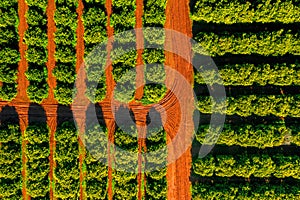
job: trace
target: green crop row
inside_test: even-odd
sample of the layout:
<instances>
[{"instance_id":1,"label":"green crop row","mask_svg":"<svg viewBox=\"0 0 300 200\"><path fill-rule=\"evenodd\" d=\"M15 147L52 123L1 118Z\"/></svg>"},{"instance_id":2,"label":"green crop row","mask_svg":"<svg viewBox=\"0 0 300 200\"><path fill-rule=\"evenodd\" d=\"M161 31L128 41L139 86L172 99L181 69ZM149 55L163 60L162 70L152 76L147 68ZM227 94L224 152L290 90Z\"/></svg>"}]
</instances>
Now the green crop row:
<instances>
[{"instance_id":1,"label":"green crop row","mask_svg":"<svg viewBox=\"0 0 300 200\"><path fill-rule=\"evenodd\" d=\"M85 192L85 196L89 199L108 199L107 193L108 189L108 168L106 164L107 162L107 157L108 153L107 148L108 143L107 128L97 125L89 128L86 133L85 137L86 157L84 167L85 165L85 186L86 184Z\"/></svg>"},{"instance_id":2,"label":"green crop row","mask_svg":"<svg viewBox=\"0 0 300 200\"><path fill-rule=\"evenodd\" d=\"M225 101L222 99L216 100L209 96L202 96L198 97L198 110L203 113L209 114L214 113L220 113L228 115L233 115L235 114L240 116L245 117L253 115L264 116L272 115L280 117L284 117L288 116L293 117L300 117L300 95L242 95L241 96L231 97L226 97Z\"/></svg>"},{"instance_id":3,"label":"green crop row","mask_svg":"<svg viewBox=\"0 0 300 200\"><path fill-rule=\"evenodd\" d=\"M32 102L40 103L48 97L48 88L47 79L48 75L47 70L46 63L48 59L47 44L48 46L47 29L47 20L46 9L48 1L44 0L40 1L34 0L26 0L28 5L28 9L25 16L28 26L28 28L25 33L24 39L25 43L28 47L26 51L26 58L28 62L28 68L26 72L26 76L30 83L29 87L27 89L27 93L29 97Z\"/></svg>"},{"instance_id":4,"label":"green crop row","mask_svg":"<svg viewBox=\"0 0 300 200\"><path fill-rule=\"evenodd\" d=\"M57 130L55 134L55 142L56 142L54 158L56 165L54 171L54 197L61 199L75 199L79 198L79 152L78 137L78 133L74 124L70 122L65 122L59 126L58 126Z\"/></svg>"},{"instance_id":5,"label":"green crop row","mask_svg":"<svg viewBox=\"0 0 300 200\"><path fill-rule=\"evenodd\" d=\"M0 54L0 81L2 82L2 86L0 88L0 99L10 101L17 96L17 84L16 82L17 78L18 67L18 63L20 59L18 44L19 37L18 34L18 26L19 22L18 15L18 1L16 0L8 1L10 0L5 0L0 2L0 47L1 45Z\"/></svg>"},{"instance_id":6,"label":"green crop row","mask_svg":"<svg viewBox=\"0 0 300 200\"><path fill-rule=\"evenodd\" d=\"M142 21L143 19L143 27L164 27L166 16L165 12L167 0L149 0L144 2L144 11Z\"/></svg>"},{"instance_id":7,"label":"green crop row","mask_svg":"<svg viewBox=\"0 0 300 200\"><path fill-rule=\"evenodd\" d=\"M235 0L231 1L225 0L218 1L206 0L198 0L195 5L193 9L194 11L191 17L191 19L195 21L199 21L219 23L225 24L244 23L251 23L255 22L266 23L274 22L287 23L291 23L300 22L300 6L292 0L263 0L259 1L241 0Z\"/></svg>"},{"instance_id":8,"label":"green crop row","mask_svg":"<svg viewBox=\"0 0 300 200\"><path fill-rule=\"evenodd\" d=\"M114 29L114 33L116 34L125 31L129 30L134 29L136 22L135 14L136 6L136 1L134 0L122 1L124 0L113 0L112 3L112 12L110 24Z\"/></svg>"},{"instance_id":9,"label":"green crop row","mask_svg":"<svg viewBox=\"0 0 300 200\"><path fill-rule=\"evenodd\" d=\"M279 56L287 54L300 55L300 51L299 44L300 46L299 32L294 33L290 30L282 30L274 31L248 32L237 32L231 33L226 31L217 33L209 32L210 33L201 32L197 33L194 38L199 44L206 52L202 50L195 49L196 52L207 55L214 56L221 56L225 54L241 54L245 55L256 54L267 56Z\"/></svg>"},{"instance_id":10,"label":"green crop row","mask_svg":"<svg viewBox=\"0 0 300 200\"><path fill-rule=\"evenodd\" d=\"M247 178L253 177L266 178L271 177L282 178L291 177L296 179L300 179L300 171L299 156L286 156L282 154L274 154L270 155L266 154L247 154L247 151L239 154L233 155L217 155L215 156L209 155L201 159L201 158L196 159L193 163L193 169L194 173L203 176L211 176L230 177L235 176Z\"/></svg>"},{"instance_id":11,"label":"green crop row","mask_svg":"<svg viewBox=\"0 0 300 200\"><path fill-rule=\"evenodd\" d=\"M137 199L138 195L137 179L137 175L138 169L137 170L138 156L138 140L136 127L133 126L128 128L128 130L123 130L117 126L114 137L114 142L117 148L119 148L115 150L115 165L116 171L115 169L113 173L114 181L114 190L113 199Z\"/></svg>"},{"instance_id":12,"label":"green crop row","mask_svg":"<svg viewBox=\"0 0 300 200\"><path fill-rule=\"evenodd\" d=\"M163 28L165 23L166 17L165 11L167 0L159 0L157 1L153 0L149 0L144 2L144 7L142 19L143 23L144 31L144 40L145 48L143 52L144 72L145 85L144 88L144 94L141 100L140 100L144 105L159 102L164 96L167 90L164 84L166 77L165 71L163 65L165 61L164 50L155 48L153 49L147 48L149 44L160 46L164 43L165 36L164 34L158 35L158 40L152 41L155 36L152 31L147 31L147 27L158 27ZM150 41L149 37L154 37Z\"/></svg>"},{"instance_id":13,"label":"green crop row","mask_svg":"<svg viewBox=\"0 0 300 200\"><path fill-rule=\"evenodd\" d=\"M225 124L218 138L216 138L216 134L220 131L220 127L209 127L209 125L200 125L196 134L196 139L202 144L204 143L204 139L207 138L205 144L217 144L230 146L235 145L246 147L255 147L260 148L273 147L291 143L296 145L300 145L300 129L298 126L294 126L288 127L283 123L278 122L278 123L269 124L267 125L263 124L253 125L249 124L235 125L229 124Z\"/></svg>"},{"instance_id":14,"label":"green crop row","mask_svg":"<svg viewBox=\"0 0 300 200\"><path fill-rule=\"evenodd\" d=\"M50 154L49 143L49 139L50 131L47 125L43 123L33 124L28 126L25 132L25 139L29 142L26 146L26 160L27 158L26 167L26 185L27 193L33 198L45 198L49 197L50 185L49 186L50 181L48 176L50 171L49 160L48 158Z\"/></svg>"},{"instance_id":15,"label":"green crop row","mask_svg":"<svg viewBox=\"0 0 300 200\"><path fill-rule=\"evenodd\" d=\"M295 184L295 185L283 183L279 184L261 183L257 183L253 182L249 183L245 182L246 183L237 183L224 182L220 183L214 183L210 184L200 183L194 183L192 186L192 198L195 200L200 200L205 199L209 200L220 199L238 199L249 200L264 199L268 200L275 199L281 200L280 199L290 200L299 199L300 197L299 183Z\"/></svg>"},{"instance_id":16,"label":"green crop row","mask_svg":"<svg viewBox=\"0 0 300 200\"><path fill-rule=\"evenodd\" d=\"M166 177L167 161L167 149L166 132L161 128L153 127L149 127L147 131L146 146L147 149L145 169L146 167L146 199L166 199L167 195L167 181Z\"/></svg>"},{"instance_id":17,"label":"green crop row","mask_svg":"<svg viewBox=\"0 0 300 200\"><path fill-rule=\"evenodd\" d=\"M73 95L75 88L74 84L76 79L75 64L76 66L76 44L77 40L76 36L77 22L77 16L76 9L78 5L78 2L73 0L62 1L60 0L56 0L56 10L54 15L54 19L56 26L55 38L56 50L55 54L56 66L52 74L56 77L57 85L54 91L55 97L60 104L66 105L70 105L73 101Z\"/></svg>"},{"instance_id":18,"label":"green crop row","mask_svg":"<svg viewBox=\"0 0 300 200\"><path fill-rule=\"evenodd\" d=\"M84 35L85 47L85 65L87 76L87 87L86 96L94 103L100 102L105 98L106 94L106 88L105 71L104 67L99 67L105 64L107 53L105 50L100 48L99 46L103 45L107 37L106 29L107 21L107 17L105 11L105 1L85 0L84 3L84 7L85 7L82 19L85 29ZM102 51L98 53L98 51Z\"/></svg>"},{"instance_id":19,"label":"green crop row","mask_svg":"<svg viewBox=\"0 0 300 200\"><path fill-rule=\"evenodd\" d=\"M111 57L113 62L113 78L117 84L114 93L114 98L121 102L128 102L134 99L134 96L136 88L136 69L135 71L137 55L136 46L136 36L134 31L132 31L118 36L114 38L113 49L111 53ZM128 31L134 29L136 25L136 19L135 15L136 9L136 0L121 1L123 0L113 0L112 5L112 12L111 19L110 23L114 30L114 34L118 34L124 31ZM124 49L125 50L130 50L132 51L125 53ZM130 46L131 44L131 48L126 48L126 46Z\"/></svg>"},{"instance_id":20,"label":"green crop row","mask_svg":"<svg viewBox=\"0 0 300 200\"><path fill-rule=\"evenodd\" d=\"M19 125L15 124L2 122L0 129L0 199L17 199L22 194L21 187L22 178L21 177L21 168L22 164L21 157L21 136L22 138L21 131Z\"/></svg>"},{"instance_id":21,"label":"green crop row","mask_svg":"<svg viewBox=\"0 0 300 200\"><path fill-rule=\"evenodd\" d=\"M239 64L219 66L221 67L218 71L205 69L201 65L200 68L201 72L196 72L194 78L195 82L199 84L208 84L206 85L221 84L226 86L235 85L247 86L256 85L276 85L281 86L296 85L300 85L300 68L299 63L291 64L282 63L270 64L258 64L258 65L246 63L247 64Z\"/></svg>"}]
</instances>

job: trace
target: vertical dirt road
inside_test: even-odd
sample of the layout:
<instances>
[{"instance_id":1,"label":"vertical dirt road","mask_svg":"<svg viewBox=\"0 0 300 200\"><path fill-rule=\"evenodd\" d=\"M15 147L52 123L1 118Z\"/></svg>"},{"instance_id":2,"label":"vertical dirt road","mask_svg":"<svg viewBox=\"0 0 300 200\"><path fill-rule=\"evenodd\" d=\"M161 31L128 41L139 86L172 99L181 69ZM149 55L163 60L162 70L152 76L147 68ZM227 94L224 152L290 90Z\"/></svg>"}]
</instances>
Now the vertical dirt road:
<instances>
[{"instance_id":1,"label":"vertical dirt road","mask_svg":"<svg viewBox=\"0 0 300 200\"><path fill-rule=\"evenodd\" d=\"M138 199L140 200L144 198L144 189L145 191L144 176L143 170L142 168L144 160L142 156L143 149L145 149L145 140L143 136L145 135L146 123L146 114L142 113L138 110L136 114L134 109L133 111L136 119L140 119L137 121L138 141L138 150L139 154L138 159ZM144 70L142 54L143 54L144 42L143 32L141 30L137 30L136 33L137 62L136 63L136 85L135 98L136 100L140 100L143 96L143 87L141 87L144 83ZM136 0L136 10L135 14L136 20L136 24L135 28L138 29L143 27L142 17L143 15L143 0ZM143 188L141 187L144 186Z\"/></svg>"},{"instance_id":2,"label":"vertical dirt road","mask_svg":"<svg viewBox=\"0 0 300 200\"><path fill-rule=\"evenodd\" d=\"M28 87L29 83L25 76L25 73L28 67L28 65L25 56L25 51L27 50L27 46L23 43L24 34L28 27L25 17L25 13L27 12L28 8L27 4L26 4L25 0L19 0L18 3L18 10L19 24L18 29L20 41L19 39L19 50L21 58L18 68L18 77L17 81L18 85L17 92L17 96L14 100L13 102L22 102L26 103L24 108L20 108L16 107L20 120L20 126L23 140L22 141L22 191L23 199L27 200L26 183L26 158L25 154L26 146L26 141L24 140L24 136L25 130L28 125L28 115L29 99L26 92Z\"/></svg>"},{"instance_id":3,"label":"vertical dirt road","mask_svg":"<svg viewBox=\"0 0 300 200\"><path fill-rule=\"evenodd\" d=\"M113 152L111 152L111 147L110 143L114 143L115 122L113 118L113 114L111 109L111 105L113 96L113 89L115 85L115 83L112 74L112 64L111 64L105 69L106 83L107 88L106 93L106 97L102 104L101 102L100 104L103 108L103 113L107 127L108 131L108 141L109 141L107 149L108 149L108 199L112 200L113 198L113 178L112 173L113 171L112 166L114 155L113 157ZM112 37L114 33L113 27L111 27L110 22L110 18L112 14L112 0L106 0L105 6L106 10L107 20L107 25L106 29L108 38ZM110 53L112 48L112 43L108 41L107 48L107 62L105 63L111 63ZM106 108L108 109L104 109L104 107Z\"/></svg>"},{"instance_id":4,"label":"vertical dirt road","mask_svg":"<svg viewBox=\"0 0 300 200\"><path fill-rule=\"evenodd\" d=\"M47 79L49 87L49 93L48 98L43 101L42 105L45 111L47 119L47 123L50 129L50 145L49 143L50 151L49 161L50 163L50 171L49 175L50 185L50 199L52 200L54 199L53 192L53 186L52 181L53 183L54 165L54 155L55 143L54 138L56 130L57 124L57 119L56 115L57 107L57 102L54 97L54 90L56 86L56 80L52 73L52 72L55 67L55 47L54 34L56 30L56 26L54 20L54 15L56 8L55 4L55 0L49 0L46 12L47 14L47 30L48 44L47 48L48 52L48 62L46 63L48 74L48 79ZM54 106L47 106L47 104L51 104Z\"/></svg>"},{"instance_id":5,"label":"vertical dirt road","mask_svg":"<svg viewBox=\"0 0 300 200\"><path fill-rule=\"evenodd\" d=\"M83 106L78 109L82 109L82 113L86 113L89 104L89 100L85 97L86 86L85 82L86 78L86 74L83 66L84 62L84 27L82 19L83 12L84 6L82 0L78 0L79 4L77 10L76 8L77 16L77 23L78 21L76 33L77 38L76 53L76 72L77 76L76 85L77 92L75 100L76 102L77 100L76 105L81 105ZM80 199L85 199L83 183L85 175L82 166L83 168L83 164L85 157L85 147L82 140L85 129L86 118L85 114L82 116L74 116L79 129L79 151L80 179ZM73 107L72 110L74 109Z\"/></svg>"},{"instance_id":6,"label":"vertical dirt road","mask_svg":"<svg viewBox=\"0 0 300 200\"><path fill-rule=\"evenodd\" d=\"M169 144L176 135L180 135L180 140L182 143L170 146L168 150L168 157L169 161L173 157L180 154L181 156L174 162L168 165L167 172L168 191L167 198L170 199L176 199L180 200L191 199L190 187L191 185L189 180L191 164L191 158L190 147L185 150L186 145L189 144L193 133L193 122L192 118L193 112L193 97L192 89L182 87L184 84L174 76L174 74L167 70L167 77L166 84L174 90L179 92L180 96L178 99L173 95L168 99L168 104L172 104L174 105L167 110L167 122L165 128L167 132L167 143ZM165 28L180 32L189 37L192 37L192 25L189 16L189 0L168 0L167 3ZM166 52L166 60L165 64L178 71L191 84L193 80L193 69L189 61L179 56L169 52ZM180 38L176 38L172 33L166 35L166 45L171 46L173 52L178 51L185 54L191 59L190 45L188 45L188 40ZM179 127L179 124L184 125ZM174 43L171 41L177 41Z\"/></svg>"}]
</instances>

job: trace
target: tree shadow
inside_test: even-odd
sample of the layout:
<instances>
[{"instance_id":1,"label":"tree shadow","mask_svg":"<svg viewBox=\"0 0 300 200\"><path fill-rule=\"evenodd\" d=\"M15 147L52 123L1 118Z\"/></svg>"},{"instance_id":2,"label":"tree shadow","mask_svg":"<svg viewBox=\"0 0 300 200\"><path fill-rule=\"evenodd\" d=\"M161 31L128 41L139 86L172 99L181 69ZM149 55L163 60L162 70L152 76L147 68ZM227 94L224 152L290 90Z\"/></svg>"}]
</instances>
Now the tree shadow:
<instances>
[{"instance_id":1,"label":"tree shadow","mask_svg":"<svg viewBox=\"0 0 300 200\"><path fill-rule=\"evenodd\" d=\"M32 104L30 104L28 114L29 125L36 124L36 123L40 124L47 123L47 120L46 113L42 106L34 103Z\"/></svg>"}]
</instances>

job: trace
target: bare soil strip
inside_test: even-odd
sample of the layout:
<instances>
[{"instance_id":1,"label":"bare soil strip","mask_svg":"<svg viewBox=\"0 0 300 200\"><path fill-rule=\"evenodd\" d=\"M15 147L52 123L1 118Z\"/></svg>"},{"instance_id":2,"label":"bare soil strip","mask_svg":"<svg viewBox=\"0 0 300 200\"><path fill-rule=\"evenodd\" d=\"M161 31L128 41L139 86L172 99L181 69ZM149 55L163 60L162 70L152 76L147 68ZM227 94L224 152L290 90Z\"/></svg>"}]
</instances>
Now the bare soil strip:
<instances>
[{"instance_id":1,"label":"bare soil strip","mask_svg":"<svg viewBox=\"0 0 300 200\"><path fill-rule=\"evenodd\" d=\"M28 27L25 17L25 13L27 12L28 8L27 4L26 4L25 0L19 0L18 3L18 10L19 22L18 31L20 40L19 41L19 50L21 58L20 63L19 61L17 81L18 85L17 92L17 96L14 100L13 102L28 102L28 104L26 104L25 109L20 108L16 107L20 120L20 126L22 134L22 189L22 193L23 199L27 200L26 183L26 155L25 157L26 141L24 140L24 136L25 130L28 125L28 117L29 99L26 92L28 87L29 83L25 76L25 73L28 67L28 65L25 56L25 52L27 48L27 47L23 42L24 34L26 30ZM22 111L26 113L21 118Z\"/></svg>"},{"instance_id":2,"label":"bare soil strip","mask_svg":"<svg viewBox=\"0 0 300 200\"><path fill-rule=\"evenodd\" d=\"M136 82L137 88L135 94L135 98L136 100L140 100L142 98L143 94L143 87L137 87L143 85L144 81L144 71L142 54L143 54L144 41L143 32L138 30L136 33L137 52L136 75ZM136 24L135 28L138 29L143 27L142 21L143 11L143 0L136 0L136 10L135 14L136 18Z\"/></svg>"},{"instance_id":3,"label":"bare soil strip","mask_svg":"<svg viewBox=\"0 0 300 200\"><path fill-rule=\"evenodd\" d=\"M27 88L29 84L29 82L26 78L25 73L28 67L28 64L25 57L25 51L27 50L27 46L24 42L23 44L24 34L28 27L25 16L26 11L27 13L28 7L25 1L26 0L19 0L18 3L19 10L18 8L19 24L18 29L20 41L19 39L19 50L21 58L20 62L19 63L17 81L18 85L17 92L17 97L12 101L19 102L29 102L29 98L27 96Z\"/></svg>"},{"instance_id":4,"label":"bare soil strip","mask_svg":"<svg viewBox=\"0 0 300 200\"><path fill-rule=\"evenodd\" d=\"M139 200L143 199L145 187L143 188L142 187L144 180L144 173L142 172L143 160L142 154L143 150L145 147L145 140L143 136L145 131L146 121L146 114L144 115L139 115L141 114L138 110L138 113L135 113L135 117L138 118L140 123L137 124L138 136L138 150L139 154L138 159L138 198ZM137 30L136 33L137 56L136 71L136 85L135 98L136 100L140 100L143 96L143 86L142 86L144 82L144 70L142 54L143 54L144 40L143 33L141 30ZM143 0L136 0L136 10L135 14L136 20L136 24L135 28L138 29L143 27L142 21L143 11Z\"/></svg>"},{"instance_id":5,"label":"bare soil strip","mask_svg":"<svg viewBox=\"0 0 300 200\"><path fill-rule=\"evenodd\" d=\"M47 66L48 74L48 79L47 79L49 87L49 91L48 98L43 101L43 104L57 104L57 102L54 97L54 90L56 86L56 79L53 75L52 72L55 67L55 47L54 34L56 30L56 26L54 20L54 15L56 8L55 4L55 0L49 0L48 2L48 6L46 11L47 13L47 28L48 44L47 48L48 52L48 61L46 65ZM57 117L55 116L50 116L51 111L56 113L57 109L57 106L56 106L52 108L47 106L43 106L44 109L47 117L47 123L50 129L50 154L49 158L50 164L50 171L49 175L50 183L50 199L53 200L54 198L53 183L52 185L53 180L54 168L54 155L55 143L54 139L57 125Z\"/></svg>"},{"instance_id":6,"label":"bare soil strip","mask_svg":"<svg viewBox=\"0 0 300 200\"><path fill-rule=\"evenodd\" d=\"M116 83L115 82L112 75L112 64L111 64L105 69L106 83L107 89L106 93L106 97L104 101L99 104L103 107L103 113L107 127L108 131L108 141L109 141L107 149L108 149L108 199L112 200L113 198L113 177L112 173L113 173L112 165L114 158L114 152L112 152L110 143L114 143L115 122L111 108L112 106L113 93L113 89ZM114 31L110 24L110 18L112 14L112 0L106 0L105 6L106 10L107 18L107 36L108 38L113 37ZM107 45L107 63L111 63L110 53L112 48L112 44L110 41Z\"/></svg>"},{"instance_id":7,"label":"bare soil strip","mask_svg":"<svg viewBox=\"0 0 300 200\"><path fill-rule=\"evenodd\" d=\"M78 18L77 17L78 23L78 24L76 32L77 37L76 54L76 71L77 77L76 84L77 92L75 100L76 101L78 100L83 107L81 108L83 109L82 113L85 113L88 107L90 101L86 98L85 94L86 88L85 80L86 78L86 74L83 66L84 62L84 27L82 19L83 12L84 6L82 0L79 0L79 5L77 9L76 10ZM83 142L80 138L83 138L83 136L85 129L86 115L85 117L85 114L82 116L74 116L76 120L76 122L79 128L79 147L80 151L79 155L80 175L80 200L85 199L84 193L84 189L83 185L84 179L83 163L85 158L85 148ZM72 109L73 111L73 106Z\"/></svg>"},{"instance_id":8,"label":"bare soil strip","mask_svg":"<svg viewBox=\"0 0 300 200\"><path fill-rule=\"evenodd\" d=\"M170 143L175 136L179 133L181 144L172 145L168 150L168 159L169 159L178 154L182 154L176 161L168 165L167 171L168 191L167 198L170 199L179 199L177 200L191 199L190 187L191 185L189 180L191 164L191 158L190 145L184 153L181 153L189 143L193 132L193 122L192 118L193 100L192 90L188 88L184 88L182 83L167 70L167 78L166 83L175 90L179 91L181 95L178 100L173 94L170 97L167 104L172 104L174 105L167 110L167 123L165 128L167 132L167 143ZM192 36L192 28L189 16L189 0L169 0L167 3L165 28L166 28L180 32L190 37ZM193 80L193 69L190 63L177 55L166 51L166 64L181 73L190 84ZM191 46L185 44L189 43L181 38L176 38L171 34L166 34L166 45L171 45L167 43L175 39L176 43L171 43L173 52L179 51L184 53L191 58L191 51L190 53ZM183 126L179 127L177 126L181 123ZM181 114L180 110L184 110Z\"/></svg>"}]
</instances>

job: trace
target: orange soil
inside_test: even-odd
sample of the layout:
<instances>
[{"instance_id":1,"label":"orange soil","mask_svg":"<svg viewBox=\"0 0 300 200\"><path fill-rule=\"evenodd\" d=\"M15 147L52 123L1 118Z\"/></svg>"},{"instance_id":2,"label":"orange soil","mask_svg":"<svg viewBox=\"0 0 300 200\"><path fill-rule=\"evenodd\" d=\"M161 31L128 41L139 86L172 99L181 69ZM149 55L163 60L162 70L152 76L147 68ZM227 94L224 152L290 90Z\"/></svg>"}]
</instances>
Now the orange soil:
<instances>
[{"instance_id":1,"label":"orange soil","mask_svg":"<svg viewBox=\"0 0 300 200\"><path fill-rule=\"evenodd\" d=\"M79 101L81 105L83 105L82 109L84 114L87 109L89 104L89 100L87 99L85 95L86 87L85 82L86 76L84 68L82 67L84 60L84 27L82 19L83 12L84 6L82 0L79 0L79 5L77 9L76 10L78 17L78 21L76 33L77 37L76 54L77 61L76 59L76 73L78 74L78 78L76 82L77 93L76 96L75 101ZM80 174L80 199L85 199L84 194L84 189L83 184L85 173L84 175L83 168L82 168L85 156L85 148L83 142L80 138L83 138L83 135L85 130L85 126L86 116L84 115L82 116L74 116L76 120L77 124L79 128L79 135L80 133L79 142L80 152L79 156Z\"/></svg>"},{"instance_id":2,"label":"orange soil","mask_svg":"<svg viewBox=\"0 0 300 200\"><path fill-rule=\"evenodd\" d=\"M19 63L17 83L18 83L17 93L17 97L13 100L16 102L29 102L29 98L27 97L27 93L26 93L29 82L26 78L25 73L28 67L28 64L25 57L25 52L27 49L27 45L23 43L24 34L28 27L25 16L26 11L27 13L28 7L25 1L25 0L19 0L18 3L19 11L18 9L19 21L19 25L18 29L20 41L19 39L19 48L21 59Z\"/></svg>"},{"instance_id":3,"label":"orange soil","mask_svg":"<svg viewBox=\"0 0 300 200\"><path fill-rule=\"evenodd\" d=\"M21 58L20 63L19 61L17 81L18 85L17 92L17 96L14 100L13 102L29 102L26 91L29 84L29 83L25 76L25 73L28 67L28 65L25 56L25 52L27 48L27 47L23 42L24 34L26 30L28 27L25 17L25 13L27 12L28 8L27 4L26 4L25 0L19 0L18 3L18 10L19 22L18 31L20 40L19 41L19 50ZM22 142L22 193L23 199L27 199L26 182L26 158L25 153L26 145L26 141L23 139ZM22 134L22 139L24 136L25 130L28 124L28 110L29 104L26 104L25 108L20 107L16 107L20 120L20 126ZM21 116L21 109L26 114Z\"/></svg>"},{"instance_id":4,"label":"orange soil","mask_svg":"<svg viewBox=\"0 0 300 200\"><path fill-rule=\"evenodd\" d=\"M142 31L137 30L136 33L137 53L136 74L136 85L137 85L135 93L135 98L136 100L140 100L142 98L143 94L143 87L139 87L143 85L144 81L144 73L143 58L142 58L144 42L143 33ZM138 199L140 200L143 198L144 192L143 192L145 188L142 188L142 184L144 176L142 169L143 160L142 155L143 149L145 145L145 140L143 136L145 134L146 118L146 114L141 116L136 116L136 118L141 119L141 123L137 123L138 139L138 150L139 154L138 159ZM136 10L135 14L136 20L136 24L135 28L142 28L143 26L142 22L143 8L143 0L137 0L136 3ZM141 113L139 112L134 115L140 115Z\"/></svg>"},{"instance_id":5,"label":"orange soil","mask_svg":"<svg viewBox=\"0 0 300 200\"><path fill-rule=\"evenodd\" d=\"M108 199L112 200L113 198L113 177L112 175L113 171L112 167L113 159L113 152L111 152L111 147L110 143L114 143L115 122L113 119L113 114L111 108L112 97L113 91L115 84L112 74L112 64L109 64L105 70L106 80L107 89L106 96L106 100L99 104L102 104L100 105L106 108L103 108L103 114L108 130L108 155ZM112 0L106 0L105 6L106 10L107 18L107 36L108 38L113 37L113 33L114 33L113 27L110 26L110 19L112 12ZM112 43L108 41L107 48L107 63L111 63L110 53L112 48Z\"/></svg>"},{"instance_id":6,"label":"orange soil","mask_svg":"<svg viewBox=\"0 0 300 200\"><path fill-rule=\"evenodd\" d=\"M175 104L169 109L167 109L167 122L165 126L167 133L167 143L170 143L173 138L175 137L176 133L182 135L180 139L182 143L175 146L172 145L168 150L168 159L172 158L172 156L177 155L188 144L192 144L190 140L193 133L193 121L192 119L193 97L191 88L183 88L183 84L167 70L167 77L166 84L174 89L179 91L181 95L178 100L173 94L168 100L168 104ZM189 146L186 151L174 162L168 165L167 172L168 191L167 198L170 199L191 199L190 188L191 184L189 180L191 164L191 155L190 150L191 146ZM169 0L167 3L165 28L166 28L180 32L190 37L192 36L192 28L189 16L189 0ZM166 51L166 64L176 70L184 76L189 83L192 83L193 79L193 69L190 63L177 55ZM191 60L191 45L186 45L189 41L182 39L177 40L172 34L166 34L166 45L171 45L173 52L176 50L185 53ZM177 42L169 44L168 41L174 41L174 38ZM178 126L181 122L184 126L178 127ZM180 106L184 112L180 113Z\"/></svg>"},{"instance_id":7,"label":"orange soil","mask_svg":"<svg viewBox=\"0 0 300 200\"><path fill-rule=\"evenodd\" d=\"M142 54L143 52L144 41L143 32L138 30L139 31L136 31L137 52L137 57L136 76L136 85L139 86L143 85L144 81L144 70ZM136 24L135 28L137 28L138 29L143 27L142 21L143 11L143 0L137 0L136 3L136 10L135 14L136 18ZM135 94L135 98L136 100L140 100L142 98L143 94L143 87L137 87Z\"/></svg>"},{"instance_id":8,"label":"orange soil","mask_svg":"<svg viewBox=\"0 0 300 200\"><path fill-rule=\"evenodd\" d=\"M54 34L56 30L56 28L54 20L54 15L56 8L55 4L55 0L50 0L48 1L47 14L47 28L48 44L47 48L48 52L48 61L46 65L47 66L48 74L48 79L49 91L48 98L43 101L43 104L57 104L57 102L54 97L54 90L56 86L56 80L54 76L53 77L52 72L55 67L55 47ZM50 199L53 200L54 198L52 181L53 183L54 165L54 153L55 145L54 136L56 131L57 123L57 117L55 116L50 116L51 111L52 113L57 111L57 106L50 107L48 106L43 106L44 109L47 117L47 123L50 129L50 153L49 157L50 167L49 177L50 181Z\"/></svg>"}]
</instances>

